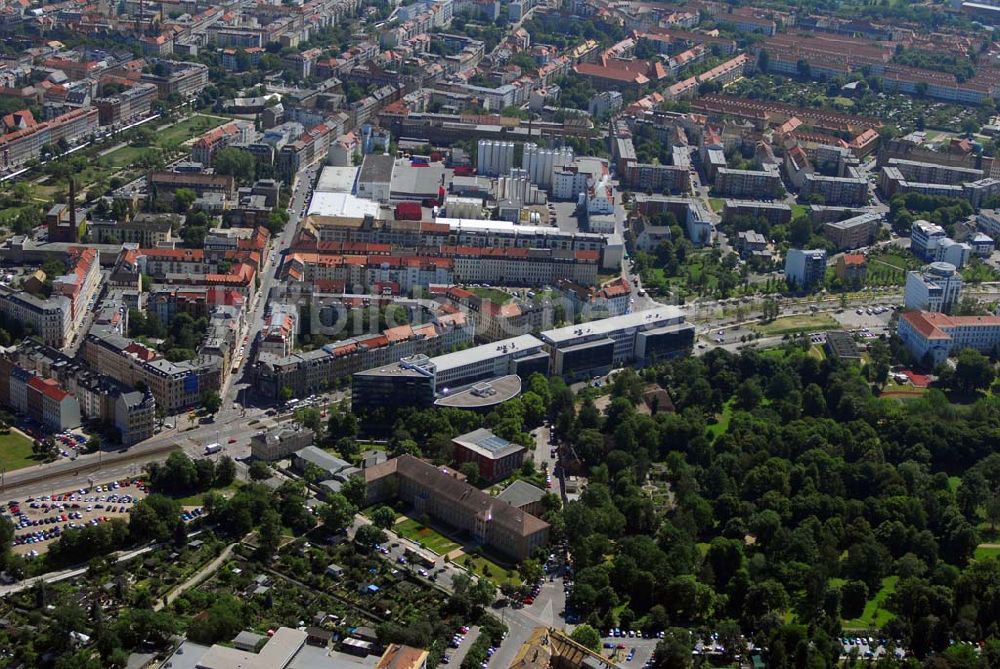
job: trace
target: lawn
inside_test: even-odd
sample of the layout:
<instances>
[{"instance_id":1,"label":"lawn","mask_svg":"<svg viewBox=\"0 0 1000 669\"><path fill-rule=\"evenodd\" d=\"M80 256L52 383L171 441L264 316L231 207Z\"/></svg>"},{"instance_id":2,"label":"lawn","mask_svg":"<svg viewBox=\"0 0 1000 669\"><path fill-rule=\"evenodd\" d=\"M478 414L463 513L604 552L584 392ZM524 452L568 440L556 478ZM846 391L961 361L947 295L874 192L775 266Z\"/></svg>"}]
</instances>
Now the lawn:
<instances>
[{"instance_id":1,"label":"lawn","mask_svg":"<svg viewBox=\"0 0 1000 669\"><path fill-rule=\"evenodd\" d=\"M882 580L882 585L878 592L867 602L860 618L844 621L844 627L852 629L865 629L880 628L893 618L893 614L883 608L888 598L895 590L898 580L898 576L888 576Z\"/></svg>"},{"instance_id":2,"label":"lawn","mask_svg":"<svg viewBox=\"0 0 1000 669\"><path fill-rule=\"evenodd\" d=\"M521 578L516 569L507 569L481 555L465 555L455 562L468 569L472 572L479 576L489 579L498 585L505 581L509 581L516 586L520 586L522 582Z\"/></svg>"},{"instance_id":3,"label":"lawn","mask_svg":"<svg viewBox=\"0 0 1000 669\"><path fill-rule=\"evenodd\" d=\"M162 147L178 141L183 142L197 137L212 129L221 125L231 119L197 114L166 128L157 130L157 144Z\"/></svg>"},{"instance_id":4,"label":"lawn","mask_svg":"<svg viewBox=\"0 0 1000 669\"><path fill-rule=\"evenodd\" d=\"M899 399L903 400L916 399L923 396L927 390L926 388L920 388L908 385L889 383L881 391L881 396Z\"/></svg>"},{"instance_id":5,"label":"lawn","mask_svg":"<svg viewBox=\"0 0 1000 669\"><path fill-rule=\"evenodd\" d=\"M182 507L203 506L204 495L210 492L219 494L225 497L229 497L235 493L238 488L242 483L237 481L232 484L223 488L214 488L208 491L184 497L174 498Z\"/></svg>"},{"instance_id":6,"label":"lawn","mask_svg":"<svg viewBox=\"0 0 1000 669\"><path fill-rule=\"evenodd\" d=\"M398 534L414 541L431 551L439 555L444 555L460 547L460 545L444 536L444 535L412 518L408 518L397 523L392 529Z\"/></svg>"},{"instance_id":7,"label":"lawn","mask_svg":"<svg viewBox=\"0 0 1000 669\"><path fill-rule=\"evenodd\" d=\"M148 147L122 146L107 154L99 158L98 162L101 166L117 170L129 167L140 157L146 152L153 150Z\"/></svg>"},{"instance_id":8,"label":"lawn","mask_svg":"<svg viewBox=\"0 0 1000 669\"><path fill-rule=\"evenodd\" d=\"M812 314L810 315L802 315L782 317L768 323L752 326L754 330L766 336L774 336L824 330L838 330L842 328L834 318L827 314Z\"/></svg>"},{"instance_id":9,"label":"lawn","mask_svg":"<svg viewBox=\"0 0 1000 669\"><path fill-rule=\"evenodd\" d=\"M9 224L13 222L23 210L34 210L38 208L34 205L28 205L23 207L11 207L0 210L0 223L5 224Z\"/></svg>"},{"instance_id":10,"label":"lawn","mask_svg":"<svg viewBox=\"0 0 1000 669\"><path fill-rule=\"evenodd\" d=\"M5 435L0 435L0 468L7 472L37 464L40 462L32 452L32 442L19 434L12 432Z\"/></svg>"},{"instance_id":11,"label":"lawn","mask_svg":"<svg viewBox=\"0 0 1000 669\"><path fill-rule=\"evenodd\" d=\"M804 216L808 216L809 212L809 206L804 204L795 203L791 205L791 214L793 219L799 217Z\"/></svg>"},{"instance_id":12,"label":"lawn","mask_svg":"<svg viewBox=\"0 0 1000 669\"><path fill-rule=\"evenodd\" d=\"M708 200L710 205L714 212L718 213L723 211L725 200L722 198L709 198Z\"/></svg>"},{"instance_id":13,"label":"lawn","mask_svg":"<svg viewBox=\"0 0 1000 669\"><path fill-rule=\"evenodd\" d=\"M733 412L732 404L734 400L730 399L725 402L723 406L723 410L720 416L718 416L716 422L708 425L707 430L712 436L713 439L725 433L728 428Z\"/></svg>"},{"instance_id":14,"label":"lawn","mask_svg":"<svg viewBox=\"0 0 1000 669\"><path fill-rule=\"evenodd\" d=\"M503 304L512 300L513 298L510 294L505 291L496 288L486 287L473 287L470 291L485 301L487 299L496 304Z\"/></svg>"},{"instance_id":15,"label":"lawn","mask_svg":"<svg viewBox=\"0 0 1000 669\"><path fill-rule=\"evenodd\" d=\"M977 560L983 560L991 558L1000 558L1000 544L980 544L974 552L974 558Z\"/></svg>"}]
</instances>

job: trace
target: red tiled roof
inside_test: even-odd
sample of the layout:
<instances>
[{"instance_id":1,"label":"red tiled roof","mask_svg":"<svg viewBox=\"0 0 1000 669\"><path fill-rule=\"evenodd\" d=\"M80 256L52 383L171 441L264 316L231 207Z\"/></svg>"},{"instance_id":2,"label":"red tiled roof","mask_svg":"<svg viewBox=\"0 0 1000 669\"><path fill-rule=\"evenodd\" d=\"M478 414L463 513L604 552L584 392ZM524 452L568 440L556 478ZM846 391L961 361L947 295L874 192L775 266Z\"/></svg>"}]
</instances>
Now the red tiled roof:
<instances>
[{"instance_id":1,"label":"red tiled roof","mask_svg":"<svg viewBox=\"0 0 1000 669\"><path fill-rule=\"evenodd\" d=\"M926 375L917 373L910 370L904 370L903 373L908 379L913 386L923 388L929 387L930 383L930 377Z\"/></svg>"},{"instance_id":2,"label":"red tiled roof","mask_svg":"<svg viewBox=\"0 0 1000 669\"><path fill-rule=\"evenodd\" d=\"M66 391L62 390L54 379L43 379L37 376L33 376L27 384L32 388L53 400L60 402L69 395Z\"/></svg>"},{"instance_id":3,"label":"red tiled roof","mask_svg":"<svg viewBox=\"0 0 1000 669\"><path fill-rule=\"evenodd\" d=\"M929 339L946 339L950 336L946 330L959 327L986 326L1000 327L1000 316L950 316L941 313L921 311L908 311L901 316L922 336Z\"/></svg>"}]
</instances>

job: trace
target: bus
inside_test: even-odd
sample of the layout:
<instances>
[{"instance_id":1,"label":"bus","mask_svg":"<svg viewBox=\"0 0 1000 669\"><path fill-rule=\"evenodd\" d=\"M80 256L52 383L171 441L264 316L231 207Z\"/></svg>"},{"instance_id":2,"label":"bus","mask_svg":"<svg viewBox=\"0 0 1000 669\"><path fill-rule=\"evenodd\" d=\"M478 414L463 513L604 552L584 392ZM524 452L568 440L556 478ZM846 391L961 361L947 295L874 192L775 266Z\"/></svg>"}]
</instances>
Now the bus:
<instances>
[{"instance_id":1,"label":"bus","mask_svg":"<svg viewBox=\"0 0 1000 669\"><path fill-rule=\"evenodd\" d=\"M405 557L412 563L419 564L426 567L433 568L436 566L436 559L430 557L421 552L415 550L409 547L405 547L404 552Z\"/></svg>"}]
</instances>

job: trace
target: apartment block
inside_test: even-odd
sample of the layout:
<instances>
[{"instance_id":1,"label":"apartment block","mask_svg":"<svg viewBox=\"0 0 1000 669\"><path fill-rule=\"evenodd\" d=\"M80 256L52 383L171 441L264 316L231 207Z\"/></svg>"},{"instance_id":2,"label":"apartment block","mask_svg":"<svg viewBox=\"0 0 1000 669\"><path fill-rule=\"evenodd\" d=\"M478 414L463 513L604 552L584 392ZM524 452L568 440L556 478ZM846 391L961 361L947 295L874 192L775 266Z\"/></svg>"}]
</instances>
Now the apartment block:
<instances>
[{"instance_id":1,"label":"apartment block","mask_svg":"<svg viewBox=\"0 0 1000 669\"><path fill-rule=\"evenodd\" d=\"M99 114L97 108L90 107L73 110L47 121L36 123L0 136L0 168L16 168L28 161L39 157L44 146L57 144L61 139L72 145L93 134L98 130Z\"/></svg>"},{"instance_id":2,"label":"apartment block","mask_svg":"<svg viewBox=\"0 0 1000 669\"><path fill-rule=\"evenodd\" d=\"M911 271L907 273L904 291L904 304L907 309L918 309L924 311L950 313L960 301L963 287L963 280L955 265L945 262L933 262L919 271Z\"/></svg>"},{"instance_id":3,"label":"apartment block","mask_svg":"<svg viewBox=\"0 0 1000 669\"><path fill-rule=\"evenodd\" d=\"M149 115L153 105L158 97L158 88L152 83L136 83L135 85L116 95L99 98L93 101L99 112L99 122L101 126L113 126L124 125Z\"/></svg>"},{"instance_id":4,"label":"apartment block","mask_svg":"<svg viewBox=\"0 0 1000 669\"><path fill-rule=\"evenodd\" d=\"M73 305L70 299L61 295L54 296L47 299L42 299L23 291L18 291L3 287L0 291L0 312L9 320L19 322L26 326L46 344L58 348L64 347L71 337L73 319Z\"/></svg>"},{"instance_id":5,"label":"apartment block","mask_svg":"<svg viewBox=\"0 0 1000 669\"><path fill-rule=\"evenodd\" d=\"M474 335L474 325L461 317L448 322L432 323L417 326L403 325L378 333L355 336L329 344L319 349L280 357L264 354L259 357L256 375L258 391L268 397L277 397L286 386L297 397L324 390L360 371L394 363L404 358L420 354L437 354L454 347L471 343ZM385 396L379 402L390 401ZM410 396L416 402L416 396Z\"/></svg>"},{"instance_id":6,"label":"apartment block","mask_svg":"<svg viewBox=\"0 0 1000 669\"><path fill-rule=\"evenodd\" d=\"M149 389L158 405L163 407L166 412L173 414L199 403L202 392L209 390L218 390L221 386L223 364L220 359L210 356L185 362L173 363L160 356L153 350L113 332L95 329L87 335L82 348L83 358L92 369L128 386L134 387L141 382Z\"/></svg>"},{"instance_id":7,"label":"apartment block","mask_svg":"<svg viewBox=\"0 0 1000 669\"><path fill-rule=\"evenodd\" d=\"M801 198L808 198L813 195L819 195L823 197L824 204L836 206L861 207L867 204L869 199L869 184L867 179L855 176L843 177L831 177L812 173L814 174L805 174L800 194Z\"/></svg>"},{"instance_id":8,"label":"apartment block","mask_svg":"<svg viewBox=\"0 0 1000 669\"><path fill-rule=\"evenodd\" d=\"M783 225L791 222L791 207L785 203L754 200L744 200L726 199L722 215L723 223L731 223L738 218L744 218L763 219L772 225Z\"/></svg>"},{"instance_id":9,"label":"apartment block","mask_svg":"<svg viewBox=\"0 0 1000 669\"><path fill-rule=\"evenodd\" d=\"M713 190L720 196L731 198L771 198L776 197L782 192L783 188L780 172L776 166L769 164L764 164L761 170L739 170L722 167L717 169Z\"/></svg>"},{"instance_id":10,"label":"apartment block","mask_svg":"<svg viewBox=\"0 0 1000 669\"><path fill-rule=\"evenodd\" d=\"M946 238L946 232L941 226L931 223L925 220L915 220L911 226L911 252L919 258L925 260L931 260L935 257L938 246L942 240Z\"/></svg>"},{"instance_id":11,"label":"apartment block","mask_svg":"<svg viewBox=\"0 0 1000 669\"><path fill-rule=\"evenodd\" d=\"M145 440L153 436L155 428L156 416L156 403L153 394L149 392L130 391L119 394L115 401L114 408L114 424L121 436L122 445L127 447Z\"/></svg>"},{"instance_id":12,"label":"apartment block","mask_svg":"<svg viewBox=\"0 0 1000 669\"><path fill-rule=\"evenodd\" d=\"M79 427L81 422L80 406L76 398L68 393L53 379L45 379L33 375L27 382L25 391L27 411L28 415L40 423L49 431L58 432Z\"/></svg>"},{"instance_id":13,"label":"apartment block","mask_svg":"<svg viewBox=\"0 0 1000 669\"><path fill-rule=\"evenodd\" d=\"M153 248L170 245L173 240L172 232L174 224L179 228L183 223L183 218L168 214L156 215L158 214L141 213L127 221L120 222L113 219L92 219L88 224L89 237L92 242L99 244L117 244L132 243L144 248Z\"/></svg>"},{"instance_id":14,"label":"apartment block","mask_svg":"<svg viewBox=\"0 0 1000 669\"><path fill-rule=\"evenodd\" d=\"M169 203L173 201L174 194L180 189L186 189L194 191L199 197L209 193L217 193L226 199L232 199L235 194L235 179L230 175L159 171L150 173L147 178L147 182L151 197Z\"/></svg>"},{"instance_id":15,"label":"apartment block","mask_svg":"<svg viewBox=\"0 0 1000 669\"><path fill-rule=\"evenodd\" d=\"M161 99L176 95L184 100L192 98L202 91L209 84L208 67L202 64L178 61L158 60L154 63L162 73L144 73L141 78L142 81L156 86ZM262 46L259 44L253 44L249 46Z\"/></svg>"},{"instance_id":16,"label":"apartment block","mask_svg":"<svg viewBox=\"0 0 1000 669\"><path fill-rule=\"evenodd\" d=\"M825 277L827 256L825 250L819 249L808 250L796 249L791 249L786 253L785 272L786 280L795 288L801 290L807 290L818 284L822 283Z\"/></svg>"},{"instance_id":17,"label":"apartment block","mask_svg":"<svg viewBox=\"0 0 1000 669\"><path fill-rule=\"evenodd\" d=\"M263 327L259 334L258 351L279 357L290 356L294 349L296 332L299 326L298 313L295 305L273 304L269 315L265 318Z\"/></svg>"},{"instance_id":18,"label":"apartment block","mask_svg":"<svg viewBox=\"0 0 1000 669\"><path fill-rule=\"evenodd\" d=\"M838 250L855 249L870 245L874 240L883 219L882 213L865 213L840 221L828 222L823 225L823 235L834 244Z\"/></svg>"}]
</instances>

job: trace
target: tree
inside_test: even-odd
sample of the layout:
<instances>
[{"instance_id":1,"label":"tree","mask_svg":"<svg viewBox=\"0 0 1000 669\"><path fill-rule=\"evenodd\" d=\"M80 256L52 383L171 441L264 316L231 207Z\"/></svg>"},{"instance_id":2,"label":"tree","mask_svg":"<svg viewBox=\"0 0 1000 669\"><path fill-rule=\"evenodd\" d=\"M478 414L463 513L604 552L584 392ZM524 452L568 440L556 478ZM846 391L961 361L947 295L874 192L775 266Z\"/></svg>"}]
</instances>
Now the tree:
<instances>
[{"instance_id":1,"label":"tree","mask_svg":"<svg viewBox=\"0 0 1000 669\"><path fill-rule=\"evenodd\" d=\"M200 398L200 404L208 414L213 415L217 413L221 407L222 403L222 400L218 392L213 390L203 392Z\"/></svg>"},{"instance_id":2,"label":"tree","mask_svg":"<svg viewBox=\"0 0 1000 669\"><path fill-rule=\"evenodd\" d=\"M251 464L248 469L249 478L253 481L262 481L271 478L272 474L271 467L265 462L260 460L254 460Z\"/></svg>"},{"instance_id":3,"label":"tree","mask_svg":"<svg viewBox=\"0 0 1000 669\"><path fill-rule=\"evenodd\" d=\"M281 525L281 519L278 513L273 509L270 508L265 510L261 518L258 530L258 547L257 554L260 559L265 562L270 562L280 543L282 530Z\"/></svg>"},{"instance_id":4,"label":"tree","mask_svg":"<svg viewBox=\"0 0 1000 669\"><path fill-rule=\"evenodd\" d=\"M213 484L217 487L226 487L234 482L236 475L236 468L234 460L228 456L222 456L215 465L214 480Z\"/></svg>"},{"instance_id":5,"label":"tree","mask_svg":"<svg viewBox=\"0 0 1000 669\"><path fill-rule=\"evenodd\" d=\"M256 160L252 154L233 147L226 147L217 152L214 158L215 171L219 174L232 176L241 183L250 183L254 180L256 172Z\"/></svg>"},{"instance_id":6,"label":"tree","mask_svg":"<svg viewBox=\"0 0 1000 669\"><path fill-rule=\"evenodd\" d=\"M859 617L862 613L868 598L868 589L866 585L863 581L847 581L840 587L841 595L842 616L847 619Z\"/></svg>"},{"instance_id":7,"label":"tree","mask_svg":"<svg viewBox=\"0 0 1000 669\"><path fill-rule=\"evenodd\" d=\"M0 568L6 567L11 552L10 548L15 532L14 526L7 517L0 517Z\"/></svg>"},{"instance_id":8,"label":"tree","mask_svg":"<svg viewBox=\"0 0 1000 669\"><path fill-rule=\"evenodd\" d=\"M286 402L291 399L294 395L293 390L287 386L283 386L279 392L279 401Z\"/></svg>"},{"instance_id":9,"label":"tree","mask_svg":"<svg viewBox=\"0 0 1000 669\"><path fill-rule=\"evenodd\" d=\"M768 70L770 62L770 58L768 53L765 49L761 49L758 54L757 65L758 69L762 72L766 73Z\"/></svg>"},{"instance_id":10,"label":"tree","mask_svg":"<svg viewBox=\"0 0 1000 669\"><path fill-rule=\"evenodd\" d=\"M374 525L383 529L388 529L393 526L397 517L397 513L390 507L383 505L373 510L370 514L371 519Z\"/></svg>"},{"instance_id":11,"label":"tree","mask_svg":"<svg viewBox=\"0 0 1000 669\"><path fill-rule=\"evenodd\" d=\"M887 344L883 340L876 339L870 343L868 349L870 361L866 367L866 371L869 379L880 387L884 386L888 379L891 363L891 353Z\"/></svg>"},{"instance_id":12,"label":"tree","mask_svg":"<svg viewBox=\"0 0 1000 669\"><path fill-rule=\"evenodd\" d=\"M343 494L337 493L332 493L327 498L327 502L319 510L319 516L323 522L326 529L333 534L344 530L350 525L357 510L357 509Z\"/></svg>"},{"instance_id":13,"label":"tree","mask_svg":"<svg viewBox=\"0 0 1000 669\"><path fill-rule=\"evenodd\" d=\"M387 536L383 530L373 525L363 525L357 529L355 536L355 542L360 546L369 549L378 544L384 543L387 539Z\"/></svg>"},{"instance_id":14,"label":"tree","mask_svg":"<svg viewBox=\"0 0 1000 669\"><path fill-rule=\"evenodd\" d=\"M689 669L692 665L692 648L691 633L686 629L671 627L664 631L664 636L657 644L653 658L653 666L657 669Z\"/></svg>"},{"instance_id":15,"label":"tree","mask_svg":"<svg viewBox=\"0 0 1000 669\"><path fill-rule=\"evenodd\" d=\"M736 406L740 409L750 411L757 407L763 399L764 395L759 383L753 378L744 381L738 386L736 394Z\"/></svg>"},{"instance_id":16,"label":"tree","mask_svg":"<svg viewBox=\"0 0 1000 669\"><path fill-rule=\"evenodd\" d=\"M158 492L182 495L197 491L199 487L199 475L195 462L182 451L178 450L171 453L163 464L152 463L147 468L153 488Z\"/></svg>"},{"instance_id":17,"label":"tree","mask_svg":"<svg viewBox=\"0 0 1000 669\"><path fill-rule=\"evenodd\" d=\"M129 531L133 538L139 541L165 541L173 535L173 529L180 513L180 505L177 501L158 494L152 494L136 503L129 513Z\"/></svg>"},{"instance_id":18,"label":"tree","mask_svg":"<svg viewBox=\"0 0 1000 669\"><path fill-rule=\"evenodd\" d=\"M464 475L465 475L469 483L473 485L478 485L480 481L480 471L479 464L474 461L469 461L467 462L463 462L459 467L459 471Z\"/></svg>"},{"instance_id":19,"label":"tree","mask_svg":"<svg viewBox=\"0 0 1000 669\"><path fill-rule=\"evenodd\" d=\"M147 644L154 646L161 646L177 632L178 625L174 616L166 611L155 612L147 609L123 607L119 612L113 626L113 632L125 647L134 648Z\"/></svg>"},{"instance_id":20,"label":"tree","mask_svg":"<svg viewBox=\"0 0 1000 669\"><path fill-rule=\"evenodd\" d=\"M535 584L541 582L544 578L544 570L538 560L530 559L523 561L518 568L523 581L527 584Z\"/></svg>"},{"instance_id":21,"label":"tree","mask_svg":"<svg viewBox=\"0 0 1000 669\"><path fill-rule=\"evenodd\" d=\"M322 431L322 420L320 410L314 407L301 408L295 412L295 420L303 426L312 430L317 435L321 435Z\"/></svg>"},{"instance_id":22,"label":"tree","mask_svg":"<svg viewBox=\"0 0 1000 669\"><path fill-rule=\"evenodd\" d=\"M341 492L348 501L356 507L361 507L365 505L366 489L366 485L364 479L359 476L350 476L341 488Z\"/></svg>"},{"instance_id":23,"label":"tree","mask_svg":"<svg viewBox=\"0 0 1000 669\"><path fill-rule=\"evenodd\" d=\"M204 616L199 618L198 624L190 626L187 634L188 638L197 643L209 645L225 640L229 640L243 629L243 606L241 602L229 594L223 594L215 597L213 603Z\"/></svg>"},{"instance_id":24,"label":"tree","mask_svg":"<svg viewBox=\"0 0 1000 669\"><path fill-rule=\"evenodd\" d=\"M812 223L807 216L800 216L792 219L789 230L789 240L795 248L800 248L808 244L809 240L813 233Z\"/></svg>"},{"instance_id":25,"label":"tree","mask_svg":"<svg viewBox=\"0 0 1000 669\"><path fill-rule=\"evenodd\" d=\"M571 634L573 640L591 650L599 651L601 647L601 637L599 632L591 626L587 624L581 624L575 628Z\"/></svg>"},{"instance_id":26,"label":"tree","mask_svg":"<svg viewBox=\"0 0 1000 669\"><path fill-rule=\"evenodd\" d=\"M198 196L196 192L187 188L178 188L174 194L174 200L175 210L179 213L184 213L188 211Z\"/></svg>"},{"instance_id":27,"label":"tree","mask_svg":"<svg viewBox=\"0 0 1000 669\"><path fill-rule=\"evenodd\" d=\"M973 349L963 349L958 355L953 379L956 387L960 390L968 393L987 388L992 384L995 376L993 365L987 357Z\"/></svg>"}]
</instances>

